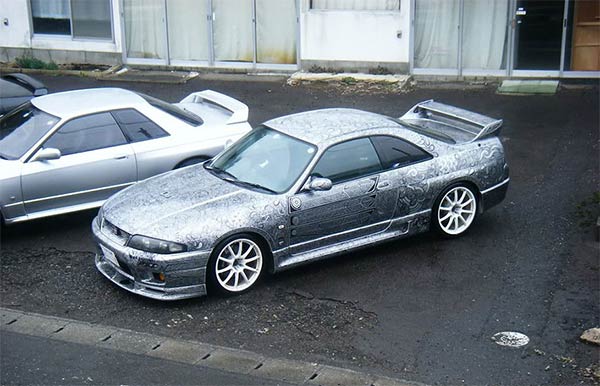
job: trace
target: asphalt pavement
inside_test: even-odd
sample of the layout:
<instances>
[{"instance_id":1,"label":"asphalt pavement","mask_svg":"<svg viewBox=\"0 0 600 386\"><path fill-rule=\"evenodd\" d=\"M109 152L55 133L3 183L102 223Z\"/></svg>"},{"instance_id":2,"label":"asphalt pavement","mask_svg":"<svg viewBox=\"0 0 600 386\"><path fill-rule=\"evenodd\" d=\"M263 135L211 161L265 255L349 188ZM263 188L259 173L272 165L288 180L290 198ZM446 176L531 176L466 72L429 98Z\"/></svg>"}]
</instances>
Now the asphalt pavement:
<instances>
[{"instance_id":1,"label":"asphalt pavement","mask_svg":"<svg viewBox=\"0 0 600 386\"><path fill-rule=\"evenodd\" d=\"M447 240L430 233L360 251L274 275L247 294L229 298L212 297L169 303L143 299L116 288L95 271L90 226L95 211L85 212L6 227L1 236L0 306L51 315L258 352L274 357L317 362L431 384L564 385L599 382L592 374L600 364L599 348L578 340L583 330L600 325L599 245L593 234L599 204L590 204L599 190L599 96L597 83L564 85L555 96L497 96L494 86L457 84L420 84L412 91L399 93L391 87L316 84L289 86L282 81L195 79L183 85L107 82L72 76L39 76L53 92L80 88L116 86L134 89L175 103L191 92L209 88L236 97L249 105L251 123L256 124L276 116L324 107L353 107L398 117L418 101L432 98L505 120L502 137L512 177L506 201L477 219L472 229L460 239ZM528 345L518 348L499 346L490 338L501 331L518 331L530 337ZM0 358L4 370L6 350ZM22 340L18 345L36 345Z\"/></svg>"}]
</instances>

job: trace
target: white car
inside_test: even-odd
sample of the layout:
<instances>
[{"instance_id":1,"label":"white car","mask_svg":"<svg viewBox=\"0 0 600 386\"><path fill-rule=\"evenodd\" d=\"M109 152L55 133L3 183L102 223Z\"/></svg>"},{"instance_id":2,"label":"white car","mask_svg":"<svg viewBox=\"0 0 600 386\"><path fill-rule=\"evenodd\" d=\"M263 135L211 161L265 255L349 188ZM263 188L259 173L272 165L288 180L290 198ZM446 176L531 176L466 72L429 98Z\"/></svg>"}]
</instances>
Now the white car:
<instances>
[{"instance_id":1,"label":"white car","mask_svg":"<svg viewBox=\"0 0 600 386\"><path fill-rule=\"evenodd\" d=\"M136 182L170 170L200 162L210 158L251 130L248 120L248 107L240 101L214 91L207 90L193 93L176 104L170 104L149 96L119 88L99 88L64 92L36 97L0 118L0 214L3 222L7 224L98 207L112 194Z\"/></svg>"}]
</instances>

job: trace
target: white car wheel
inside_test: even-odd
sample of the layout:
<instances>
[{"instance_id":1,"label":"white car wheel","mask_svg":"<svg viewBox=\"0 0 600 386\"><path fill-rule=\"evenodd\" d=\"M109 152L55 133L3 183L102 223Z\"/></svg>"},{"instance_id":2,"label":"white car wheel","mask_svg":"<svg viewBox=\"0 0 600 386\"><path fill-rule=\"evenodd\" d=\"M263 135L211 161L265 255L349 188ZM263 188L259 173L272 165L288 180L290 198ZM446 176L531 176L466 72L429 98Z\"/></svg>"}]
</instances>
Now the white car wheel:
<instances>
[{"instance_id":1,"label":"white car wheel","mask_svg":"<svg viewBox=\"0 0 600 386\"><path fill-rule=\"evenodd\" d=\"M444 234L451 236L456 236L465 232L471 225L476 216L477 210L477 200L472 190L464 185L460 185L452 187L443 194L437 206L435 217L437 228Z\"/></svg>"},{"instance_id":2,"label":"white car wheel","mask_svg":"<svg viewBox=\"0 0 600 386\"><path fill-rule=\"evenodd\" d=\"M263 253L260 247L256 242L249 238L240 237L225 242L217 251L211 267L214 280L222 292L229 293L240 293L252 287L257 281L262 273L263 265Z\"/></svg>"}]
</instances>

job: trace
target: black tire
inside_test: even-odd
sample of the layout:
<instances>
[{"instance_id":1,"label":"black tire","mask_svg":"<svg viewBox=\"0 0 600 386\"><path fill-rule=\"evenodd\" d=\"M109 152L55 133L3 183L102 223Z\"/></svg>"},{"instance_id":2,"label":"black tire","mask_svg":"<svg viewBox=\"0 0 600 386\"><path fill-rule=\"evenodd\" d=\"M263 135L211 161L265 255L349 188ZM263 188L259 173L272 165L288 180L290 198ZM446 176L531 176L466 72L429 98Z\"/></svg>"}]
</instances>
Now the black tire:
<instances>
[{"instance_id":1,"label":"black tire","mask_svg":"<svg viewBox=\"0 0 600 386\"><path fill-rule=\"evenodd\" d=\"M248 234L237 234L229 237L222 241L214 248L208 263L206 275L210 291L226 295L234 295L243 293L248 291L252 288L261 280L267 264L266 260L268 255L261 243L256 237Z\"/></svg>"},{"instance_id":2,"label":"black tire","mask_svg":"<svg viewBox=\"0 0 600 386\"><path fill-rule=\"evenodd\" d=\"M462 235L469 230L477 217L479 204L477 192L470 185L463 183L456 183L448 187L439 195L434 204L431 217L431 221L434 230L445 237L454 238Z\"/></svg>"}]
</instances>

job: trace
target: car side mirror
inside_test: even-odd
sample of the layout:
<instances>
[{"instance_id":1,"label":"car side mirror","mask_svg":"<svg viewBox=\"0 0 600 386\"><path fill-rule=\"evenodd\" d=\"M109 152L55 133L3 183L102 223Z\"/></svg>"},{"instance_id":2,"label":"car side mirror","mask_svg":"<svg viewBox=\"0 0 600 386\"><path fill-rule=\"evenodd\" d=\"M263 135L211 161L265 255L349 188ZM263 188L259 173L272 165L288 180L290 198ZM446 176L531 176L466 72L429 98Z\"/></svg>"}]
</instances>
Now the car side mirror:
<instances>
[{"instance_id":1,"label":"car side mirror","mask_svg":"<svg viewBox=\"0 0 600 386\"><path fill-rule=\"evenodd\" d=\"M308 191L326 191L332 189L332 181L327 178L311 176L305 185L303 190Z\"/></svg>"},{"instance_id":2,"label":"car side mirror","mask_svg":"<svg viewBox=\"0 0 600 386\"><path fill-rule=\"evenodd\" d=\"M37 152L37 154L33 157L32 161L42 161L53 160L61 158L61 153L59 149L53 148L43 148Z\"/></svg>"}]
</instances>

